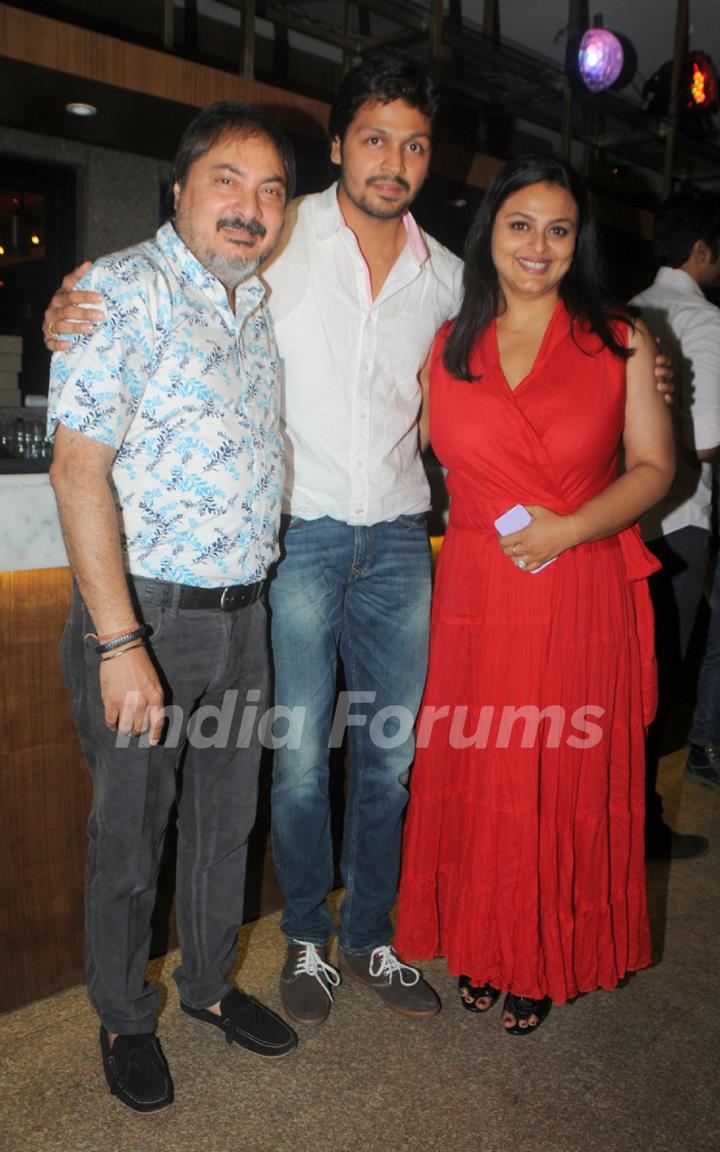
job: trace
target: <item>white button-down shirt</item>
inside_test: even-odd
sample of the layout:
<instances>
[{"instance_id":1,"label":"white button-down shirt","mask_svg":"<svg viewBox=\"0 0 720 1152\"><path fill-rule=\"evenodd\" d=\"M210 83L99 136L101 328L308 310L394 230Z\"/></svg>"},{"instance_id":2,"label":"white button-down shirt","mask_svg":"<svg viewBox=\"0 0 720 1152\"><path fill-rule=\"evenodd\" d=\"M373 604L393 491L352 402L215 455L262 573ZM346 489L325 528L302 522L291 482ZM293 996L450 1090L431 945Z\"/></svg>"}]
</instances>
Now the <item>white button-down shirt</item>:
<instances>
[{"instance_id":1,"label":"white button-down shirt","mask_svg":"<svg viewBox=\"0 0 720 1152\"><path fill-rule=\"evenodd\" d=\"M313 519L326 515L349 524L367 525L428 509L429 491L418 449L418 415L422 398L418 377L438 327L458 311L461 294L462 261L419 229L409 212L403 217L408 239L375 301L372 297L369 271L352 230L344 223L335 186L300 201L289 242L265 275L284 373L283 410L286 439L286 481L283 509L293 515Z\"/></svg>"},{"instance_id":2,"label":"white button-down shirt","mask_svg":"<svg viewBox=\"0 0 720 1152\"><path fill-rule=\"evenodd\" d=\"M679 406L681 448L692 450L712 449L720 444L720 310L708 301L696 281L681 269L661 267L652 285L633 299L632 303L639 307L648 326L661 339L664 350L671 350L680 391ZM712 464L708 462L698 465L687 458L681 450L678 454L676 477L668 495L642 519L644 538L651 540L689 526L711 529Z\"/></svg>"}]
</instances>

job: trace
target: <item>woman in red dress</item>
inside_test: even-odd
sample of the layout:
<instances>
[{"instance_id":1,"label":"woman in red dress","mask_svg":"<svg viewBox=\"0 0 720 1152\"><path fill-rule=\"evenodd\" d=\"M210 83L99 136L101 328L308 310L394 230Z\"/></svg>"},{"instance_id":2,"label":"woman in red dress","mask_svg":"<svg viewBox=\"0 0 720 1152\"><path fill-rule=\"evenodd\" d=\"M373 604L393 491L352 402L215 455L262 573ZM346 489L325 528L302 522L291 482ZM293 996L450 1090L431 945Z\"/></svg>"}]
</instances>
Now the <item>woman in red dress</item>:
<instances>
[{"instance_id":1,"label":"woman in red dress","mask_svg":"<svg viewBox=\"0 0 720 1152\"><path fill-rule=\"evenodd\" d=\"M556 159L530 156L509 162L492 183L467 239L464 301L458 318L439 332L428 364L433 449L447 468L451 510L435 586L429 674L417 731L417 751L405 837L396 948L407 959L445 955L467 1009L484 1012L505 991L503 1025L510 1033L529 1035L552 1005L596 988L614 988L625 974L651 962L643 867L644 729L653 714L655 690L652 620L646 580L657 564L641 543L635 521L670 487L674 466L670 416L653 380L653 343L642 324L608 301L598 279L598 250L584 188L571 168ZM516 505L526 507L528 524L502 536L494 522ZM617 475L622 444L626 471Z\"/></svg>"}]
</instances>

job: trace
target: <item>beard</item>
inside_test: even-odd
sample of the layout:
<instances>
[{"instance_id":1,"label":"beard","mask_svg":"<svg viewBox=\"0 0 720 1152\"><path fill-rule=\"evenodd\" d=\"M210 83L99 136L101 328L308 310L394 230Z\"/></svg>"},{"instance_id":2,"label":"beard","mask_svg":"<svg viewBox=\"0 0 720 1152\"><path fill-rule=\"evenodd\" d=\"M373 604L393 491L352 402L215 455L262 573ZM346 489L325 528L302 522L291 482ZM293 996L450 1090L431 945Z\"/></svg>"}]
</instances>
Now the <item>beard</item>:
<instances>
[{"instance_id":1,"label":"beard","mask_svg":"<svg viewBox=\"0 0 720 1152\"><path fill-rule=\"evenodd\" d=\"M223 257L212 249L207 249L203 255L194 253L205 267L209 271L228 289L232 289L253 275L264 257L258 255L248 258L239 255L235 257Z\"/></svg>"},{"instance_id":2,"label":"beard","mask_svg":"<svg viewBox=\"0 0 720 1152\"><path fill-rule=\"evenodd\" d=\"M412 195L409 183L402 177L395 175L391 175L379 178L370 178L365 183L365 188L369 190L376 183L387 183L392 182L400 186L408 194L403 198L386 204L371 199L369 192L358 192L349 186L344 175L341 170L340 182L345 194L352 203L365 214L376 219L387 220L400 217L405 213L415 198L416 193Z\"/></svg>"},{"instance_id":3,"label":"beard","mask_svg":"<svg viewBox=\"0 0 720 1152\"><path fill-rule=\"evenodd\" d=\"M221 282L227 290L233 290L255 273L260 264L270 256L278 240L259 251L247 256L240 247L237 254L222 254L214 248L207 245L207 240L199 236L190 219L185 219L181 206L176 213L175 227L183 242L204 267ZM268 230L257 220L245 220L239 217L221 218L216 224L216 232L220 233L224 228L229 228L265 239Z\"/></svg>"}]
</instances>

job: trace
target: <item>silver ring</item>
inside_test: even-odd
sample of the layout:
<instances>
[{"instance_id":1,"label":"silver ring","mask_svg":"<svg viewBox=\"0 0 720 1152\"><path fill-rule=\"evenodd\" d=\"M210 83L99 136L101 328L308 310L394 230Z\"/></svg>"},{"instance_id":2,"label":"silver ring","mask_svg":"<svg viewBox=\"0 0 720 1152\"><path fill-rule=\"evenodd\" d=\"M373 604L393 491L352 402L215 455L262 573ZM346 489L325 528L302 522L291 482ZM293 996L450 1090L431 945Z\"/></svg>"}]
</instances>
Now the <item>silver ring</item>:
<instances>
[{"instance_id":1,"label":"silver ring","mask_svg":"<svg viewBox=\"0 0 720 1152\"><path fill-rule=\"evenodd\" d=\"M526 566L526 561L522 558L520 559L519 559L517 563L517 567L521 569L525 569L527 565Z\"/></svg>"},{"instance_id":2,"label":"silver ring","mask_svg":"<svg viewBox=\"0 0 720 1152\"><path fill-rule=\"evenodd\" d=\"M49 321L47 325L47 331L49 336L54 339L58 339L60 334L56 332L53 321Z\"/></svg>"}]
</instances>

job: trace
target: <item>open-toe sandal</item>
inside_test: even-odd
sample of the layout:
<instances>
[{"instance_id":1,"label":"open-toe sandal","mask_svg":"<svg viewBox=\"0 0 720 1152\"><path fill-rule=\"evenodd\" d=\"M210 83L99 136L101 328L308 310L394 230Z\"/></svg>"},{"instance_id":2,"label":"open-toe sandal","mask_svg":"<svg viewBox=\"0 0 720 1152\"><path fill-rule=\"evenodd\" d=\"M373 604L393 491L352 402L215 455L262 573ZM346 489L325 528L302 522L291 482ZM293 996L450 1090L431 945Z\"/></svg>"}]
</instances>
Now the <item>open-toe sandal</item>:
<instances>
[{"instance_id":1,"label":"open-toe sandal","mask_svg":"<svg viewBox=\"0 0 720 1152\"><path fill-rule=\"evenodd\" d=\"M468 1011L475 1013L484 1013L492 1007L500 995L500 991L488 984L477 986L472 985L468 976L460 975L458 981L458 989L462 1006ZM477 1001L490 998L490 1002L486 1007L482 1008L477 1005ZM462 993L467 991L472 999L468 1000Z\"/></svg>"},{"instance_id":2,"label":"open-toe sandal","mask_svg":"<svg viewBox=\"0 0 720 1152\"><path fill-rule=\"evenodd\" d=\"M536 1032L548 1014L552 1005L550 997L544 997L540 999L533 999L507 993L502 1010L512 1014L516 1019L516 1023L511 1027L507 1027L503 1024L504 1031L512 1035L526 1036ZM528 1021L532 1015L537 1016L537 1024L520 1027L521 1021Z\"/></svg>"}]
</instances>

